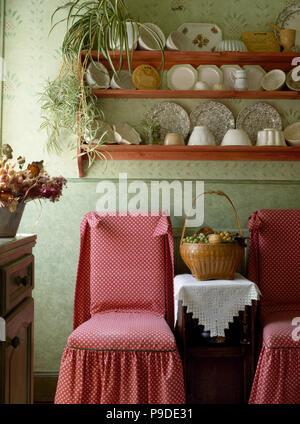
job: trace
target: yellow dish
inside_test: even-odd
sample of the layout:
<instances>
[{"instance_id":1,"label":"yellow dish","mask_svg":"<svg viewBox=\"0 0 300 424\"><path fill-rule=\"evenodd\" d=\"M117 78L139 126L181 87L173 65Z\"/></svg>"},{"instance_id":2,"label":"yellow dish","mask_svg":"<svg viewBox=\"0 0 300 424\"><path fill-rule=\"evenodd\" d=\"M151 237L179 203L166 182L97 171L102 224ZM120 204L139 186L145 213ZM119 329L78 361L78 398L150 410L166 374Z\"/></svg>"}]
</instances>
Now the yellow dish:
<instances>
[{"instance_id":1,"label":"yellow dish","mask_svg":"<svg viewBox=\"0 0 300 424\"><path fill-rule=\"evenodd\" d=\"M159 88L160 84L160 77L158 72L155 68L150 65L139 65L134 71L132 77L133 83L138 90L156 90Z\"/></svg>"}]
</instances>

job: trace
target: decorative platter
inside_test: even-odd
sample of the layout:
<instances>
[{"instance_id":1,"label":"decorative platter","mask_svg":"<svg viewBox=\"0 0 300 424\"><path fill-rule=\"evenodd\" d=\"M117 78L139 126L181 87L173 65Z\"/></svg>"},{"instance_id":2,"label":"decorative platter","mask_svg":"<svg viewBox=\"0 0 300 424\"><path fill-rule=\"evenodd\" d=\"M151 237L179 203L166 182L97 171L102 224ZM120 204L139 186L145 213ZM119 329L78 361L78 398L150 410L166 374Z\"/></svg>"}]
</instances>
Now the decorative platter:
<instances>
[{"instance_id":1,"label":"decorative platter","mask_svg":"<svg viewBox=\"0 0 300 424\"><path fill-rule=\"evenodd\" d=\"M209 86L211 90L215 84L222 84L223 82L223 74L219 67L218 67L214 65L201 65L197 68L198 74L198 79L199 81L207 83Z\"/></svg>"},{"instance_id":2,"label":"decorative platter","mask_svg":"<svg viewBox=\"0 0 300 424\"><path fill-rule=\"evenodd\" d=\"M226 90L234 90L234 80L232 77L232 72L236 70L241 70L242 68L238 65L222 65L221 68L222 74L223 72L223 77L224 85Z\"/></svg>"},{"instance_id":3,"label":"decorative platter","mask_svg":"<svg viewBox=\"0 0 300 424\"><path fill-rule=\"evenodd\" d=\"M171 90L192 90L194 87L198 77L197 72L191 65L187 64L183 64L181 65L174 65L168 72L167 76L168 84L168 88Z\"/></svg>"},{"instance_id":4,"label":"decorative platter","mask_svg":"<svg viewBox=\"0 0 300 424\"><path fill-rule=\"evenodd\" d=\"M186 39L185 43L181 43L185 51L212 51L222 39L222 32L220 28L215 24L203 23L185 23L180 26L177 31L183 34Z\"/></svg>"},{"instance_id":5,"label":"decorative platter","mask_svg":"<svg viewBox=\"0 0 300 424\"><path fill-rule=\"evenodd\" d=\"M132 80L135 87L140 90L156 90L159 88L160 84L160 76L158 72L153 66L145 64L146 65L141 65L137 67L134 71L132 75Z\"/></svg>"},{"instance_id":6,"label":"decorative platter","mask_svg":"<svg viewBox=\"0 0 300 424\"><path fill-rule=\"evenodd\" d=\"M212 101L206 101L197 106L191 114L190 117L192 129L193 130L195 126L207 126L214 136L216 140L216 144L220 145L227 131L235 128L235 121L233 113L223 104L218 102Z\"/></svg>"},{"instance_id":7,"label":"decorative platter","mask_svg":"<svg viewBox=\"0 0 300 424\"><path fill-rule=\"evenodd\" d=\"M266 75L266 71L259 65L245 65L243 68L246 70L248 82L248 90L251 91L258 91L262 90L262 80L265 75Z\"/></svg>"},{"instance_id":8,"label":"decorative platter","mask_svg":"<svg viewBox=\"0 0 300 424\"><path fill-rule=\"evenodd\" d=\"M163 144L166 133L176 133L181 134L186 139L190 131L190 118L185 109L176 103L170 102L162 102L155 106L149 113L146 119L151 122L156 121L160 124L160 135L161 143Z\"/></svg>"},{"instance_id":9,"label":"decorative platter","mask_svg":"<svg viewBox=\"0 0 300 424\"><path fill-rule=\"evenodd\" d=\"M269 104L261 102L259 102L248 106L241 111L238 116L236 125L237 129L243 129L248 135L253 145L256 145L258 131L261 131L268 128L273 128L278 130L282 130L282 121L279 113L274 107Z\"/></svg>"},{"instance_id":10,"label":"decorative platter","mask_svg":"<svg viewBox=\"0 0 300 424\"><path fill-rule=\"evenodd\" d=\"M292 4L284 9L278 16L276 20L276 26L283 29L296 29L296 39L295 44L294 51L300 52L300 3L298 2L293 4ZM278 32L274 29L274 31L278 41L280 40L280 36Z\"/></svg>"}]
</instances>

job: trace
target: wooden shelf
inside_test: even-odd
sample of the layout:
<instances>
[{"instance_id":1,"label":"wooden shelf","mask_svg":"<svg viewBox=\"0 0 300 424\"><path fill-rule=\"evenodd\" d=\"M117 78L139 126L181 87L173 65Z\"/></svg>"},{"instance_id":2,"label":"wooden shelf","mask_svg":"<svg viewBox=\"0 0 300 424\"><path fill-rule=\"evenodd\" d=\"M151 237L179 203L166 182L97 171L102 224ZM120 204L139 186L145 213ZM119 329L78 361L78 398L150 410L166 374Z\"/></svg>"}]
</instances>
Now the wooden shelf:
<instances>
[{"instance_id":1,"label":"wooden shelf","mask_svg":"<svg viewBox=\"0 0 300 424\"><path fill-rule=\"evenodd\" d=\"M294 53L262 53L240 52L181 52L165 51L165 69L167 70L176 65L185 63L190 64L196 68L200 65L209 64L220 66L226 64L237 64L241 66L254 64L262 66L267 71L274 69L281 69L287 72L292 68L292 58L300 56ZM92 91L97 97L104 98L190 98L217 99L226 99L230 98L243 99L279 99L300 100L300 92L292 91L227 91L199 91L183 90L179 91L167 90L113 90L115 89L101 90L97 89ZM133 69L142 64L146 63L152 65L158 70L162 68L162 56L160 52L154 51L138 51L134 51L132 66ZM115 67L119 66L120 52L111 52L111 57ZM100 56L100 61L109 69L109 63L105 58ZM97 53L94 51L92 55L95 61L98 59ZM126 59L124 62L124 69L129 68ZM83 51L81 61L86 56Z\"/></svg>"},{"instance_id":2,"label":"wooden shelf","mask_svg":"<svg viewBox=\"0 0 300 424\"><path fill-rule=\"evenodd\" d=\"M106 154L107 159L122 160L201 160L224 161L300 161L300 147L256 147L230 146L226 147L216 146L211 147L205 146L125 146L110 145L101 147L101 152ZM196 68L203 64L220 66L225 64L252 65L260 65L267 71L274 69L280 69L286 72L291 71L293 58L299 57L300 53L262 53L240 52L193 52L165 51L165 69L169 70L173 65L189 63ZM293 91L190 91L155 90L148 91L138 90L110 90L93 90L94 94L102 98L209 98L220 99L224 98L241 99L289 99L300 100L300 93ZM132 67L133 69L142 64L149 64L158 69L162 69L162 54L157 51L135 51L133 55ZM79 176L84 177L83 163L87 156L78 157ZM111 52L111 58L114 65L118 68L120 57L120 52ZM99 60L109 69L108 61L101 55ZM97 52L92 52L93 59L98 60ZM127 61L123 60L123 69L127 69ZM85 57L86 53L82 51L81 62ZM83 153L80 149L78 153Z\"/></svg>"},{"instance_id":3,"label":"wooden shelf","mask_svg":"<svg viewBox=\"0 0 300 424\"><path fill-rule=\"evenodd\" d=\"M300 147L262 147L252 146L248 147L240 146L167 146L155 145L151 146L145 145L107 145L98 149L102 152L106 154L107 159L120 160L195 160L218 161L300 161ZM86 155L82 157L86 160Z\"/></svg>"},{"instance_id":4,"label":"wooden shelf","mask_svg":"<svg viewBox=\"0 0 300 424\"><path fill-rule=\"evenodd\" d=\"M93 92L97 97L104 98L134 98L138 99L145 98L181 98L221 99L279 99L300 100L300 92L292 91L228 91L230 90L219 91L207 90L209 91L183 90L178 91L176 90L124 90L107 89L109 90L93 90Z\"/></svg>"},{"instance_id":5,"label":"wooden shelf","mask_svg":"<svg viewBox=\"0 0 300 424\"><path fill-rule=\"evenodd\" d=\"M300 56L300 53L271 53L267 52L263 53L254 52L194 52L172 51L165 51L165 69L169 70L172 66L180 64L189 64L195 67L203 64L220 66L230 64L237 64L241 66L248 65L260 65L267 71L274 69L281 69L285 71L291 70L293 58ZM158 51L149 51L135 50L133 56L132 67L133 69L138 66L145 63L150 64L158 69L162 69L162 54ZM120 52L111 52L111 58L114 65L118 67L120 56ZM99 60L109 69L108 61L101 55ZM97 52L93 51L92 54L94 60L98 60ZM124 60L123 69L128 69L127 62L128 61ZM85 58L86 52L82 52L81 61Z\"/></svg>"}]
</instances>

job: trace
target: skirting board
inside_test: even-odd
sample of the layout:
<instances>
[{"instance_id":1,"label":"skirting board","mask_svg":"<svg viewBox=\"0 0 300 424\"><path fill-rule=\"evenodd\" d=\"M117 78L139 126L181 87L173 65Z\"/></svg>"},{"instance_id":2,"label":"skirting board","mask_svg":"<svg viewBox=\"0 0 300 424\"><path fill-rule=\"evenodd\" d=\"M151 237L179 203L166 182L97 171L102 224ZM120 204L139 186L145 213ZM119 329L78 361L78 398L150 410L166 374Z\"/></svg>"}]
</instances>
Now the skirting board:
<instances>
[{"instance_id":1,"label":"skirting board","mask_svg":"<svg viewBox=\"0 0 300 424\"><path fill-rule=\"evenodd\" d=\"M52 372L34 372L34 403L53 403L55 395L58 378L58 373Z\"/></svg>"}]
</instances>

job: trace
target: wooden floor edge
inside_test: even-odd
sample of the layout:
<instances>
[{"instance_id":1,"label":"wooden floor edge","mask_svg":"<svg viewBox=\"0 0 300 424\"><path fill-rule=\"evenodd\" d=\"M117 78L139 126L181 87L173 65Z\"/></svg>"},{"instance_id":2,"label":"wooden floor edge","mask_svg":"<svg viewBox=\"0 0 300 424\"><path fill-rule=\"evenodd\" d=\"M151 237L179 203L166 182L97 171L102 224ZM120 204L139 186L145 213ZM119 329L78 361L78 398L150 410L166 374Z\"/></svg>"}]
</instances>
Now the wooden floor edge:
<instances>
[{"instance_id":1,"label":"wooden floor edge","mask_svg":"<svg viewBox=\"0 0 300 424\"><path fill-rule=\"evenodd\" d=\"M54 401L56 389L58 378L58 372L34 372L34 403L53 403Z\"/></svg>"}]
</instances>

